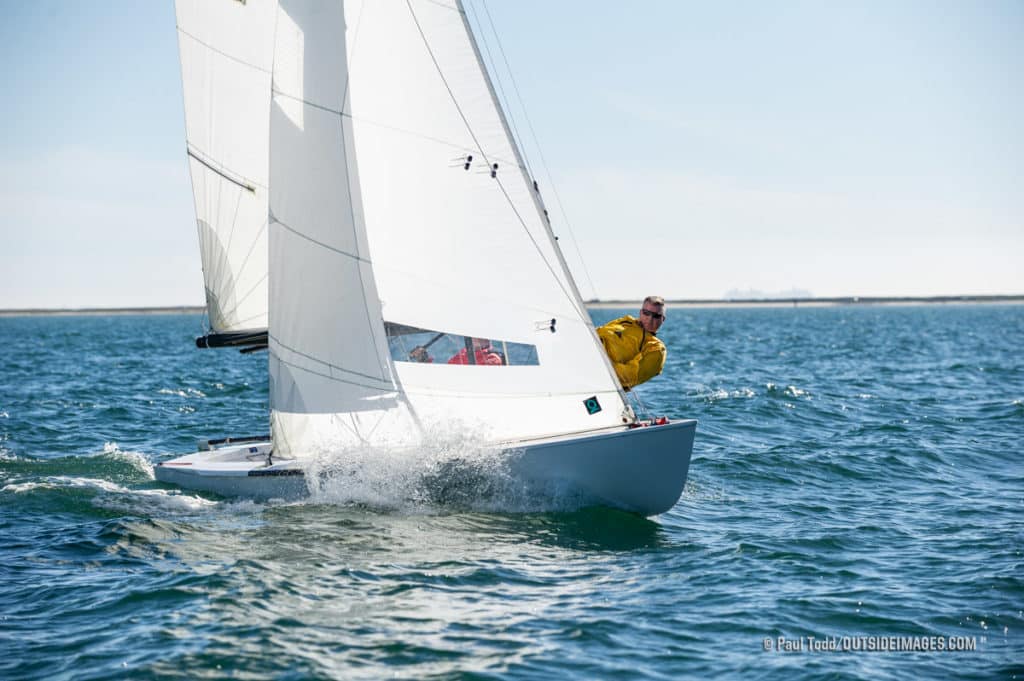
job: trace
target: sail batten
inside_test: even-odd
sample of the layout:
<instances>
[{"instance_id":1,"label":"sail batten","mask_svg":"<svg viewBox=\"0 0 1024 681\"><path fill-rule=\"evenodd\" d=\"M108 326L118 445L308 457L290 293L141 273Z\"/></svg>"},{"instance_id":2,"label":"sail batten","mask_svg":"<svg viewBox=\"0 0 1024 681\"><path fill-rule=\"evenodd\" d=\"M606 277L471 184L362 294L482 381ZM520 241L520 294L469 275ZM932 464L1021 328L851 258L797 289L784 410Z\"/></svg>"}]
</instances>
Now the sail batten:
<instances>
[{"instance_id":1,"label":"sail batten","mask_svg":"<svg viewBox=\"0 0 1024 681\"><path fill-rule=\"evenodd\" d=\"M189 31L179 22L176 28L179 34L189 38L205 48L221 56L236 62L241 65L248 67L254 70L263 72L270 76L271 70L267 67L258 63L253 63L246 61L242 58L238 57L210 42L205 41ZM215 31L220 28L211 23L205 25L213 27ZM219 34L215 34L220 38Z\"/></svg>"},{"instance_id":2,"label":"sail batten","mask_svg":"<svg viewBox=\"0 0 1024 681\"><path fill-rule=\"evenodd\" d=\"M188 145L187 155L194 159L207 168L227 180L250 192L255 192L256 189L253 182L245 179L240 176L225 169L217 167L213 162L208 160L202 155L194 150L193 145Z\"/></svg>"}]
</instances>

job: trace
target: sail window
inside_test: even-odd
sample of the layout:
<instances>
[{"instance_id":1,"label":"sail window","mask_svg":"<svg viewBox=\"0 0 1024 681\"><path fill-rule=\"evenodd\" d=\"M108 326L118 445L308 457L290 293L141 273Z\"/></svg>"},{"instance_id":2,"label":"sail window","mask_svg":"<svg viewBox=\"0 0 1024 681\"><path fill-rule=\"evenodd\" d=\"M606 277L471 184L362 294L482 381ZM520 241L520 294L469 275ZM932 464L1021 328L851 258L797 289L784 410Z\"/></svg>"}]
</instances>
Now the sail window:
<instances>
[{"instance_id":1,"label":"sail window","mask_svg":"<svg viewBox=\"0 0 1024 681\"><path fill-rule=\"evenodd\" d=\"M535 345L492 339L466 336L440 331L426 329L385 321L385 326L391 358L397 362L427 363L460 365L513 366L539 365L537 349Z\"/></svg>"}]
</instances>

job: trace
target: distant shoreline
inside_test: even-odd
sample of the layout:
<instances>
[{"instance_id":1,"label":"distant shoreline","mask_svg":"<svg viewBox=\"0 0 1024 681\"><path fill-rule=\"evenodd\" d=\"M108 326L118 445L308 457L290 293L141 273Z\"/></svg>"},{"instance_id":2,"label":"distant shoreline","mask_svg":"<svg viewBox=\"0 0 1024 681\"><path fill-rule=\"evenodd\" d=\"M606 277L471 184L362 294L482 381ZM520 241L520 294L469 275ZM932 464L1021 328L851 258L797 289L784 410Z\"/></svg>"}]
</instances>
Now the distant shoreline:
<instances>
[{"instance_id":1,"label":"distant shoreline","mask_svg":"<svg viewBox=\"0 0 1024 681\"><path fill-rule=\"evenodd\" d=\"M913 297L856 297L768 299L670 299L666 301L670 308L731 308L750 307L759 308L798 307L859 306L879 305L898 306L945 304L1024 304L1024 294L1014 295L980 295ZM37 316L165 315L182 314L205 314L205 306L170 306L166 307L79 308L50 309L46 308L0 309L0 317ZM618 309L640 307L641 300L587 300L585 306L592 309Z\"/></svg>"},{"instance_id":2,"label":"distant shoreline","mask_svg":"<svg viewBox=\"0 0 1024 681\"><path fill-rule=\"evenodd\" d=\"M40 308L18 309L0 309L0 317L31 316L79 316L144 315L202 314L206 312L206 308L202 306L172 306L168 307L140 307L118 308L66 308L56 309Z\"/></svg>"},{"instance_id":3,"label":"distant shoreline","mask_svg":"<svg viewBox=\"0 0 1024 681\"><path fill-rule=\"evenodd\" d=\"M739 299L666 299L666 304L673 308L712 308L745 307L771 308L780 307L812 307L880 305L897 306L947 304L1024 304L1024 293L1013 295L979 295L903 297L859 296L820 298ZM619 300L589 300L584 303L590 309L615 309L641 306L641 301Z\"/></svg>"}]
</instances>

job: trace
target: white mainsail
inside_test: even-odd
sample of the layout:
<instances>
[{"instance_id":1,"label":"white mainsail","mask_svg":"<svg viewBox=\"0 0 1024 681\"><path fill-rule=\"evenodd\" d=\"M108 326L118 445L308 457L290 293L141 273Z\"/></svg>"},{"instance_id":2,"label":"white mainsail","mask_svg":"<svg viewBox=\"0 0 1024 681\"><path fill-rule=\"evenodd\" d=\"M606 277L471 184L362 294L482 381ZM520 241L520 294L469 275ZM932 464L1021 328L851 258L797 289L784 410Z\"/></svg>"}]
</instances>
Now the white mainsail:
<instances>
[{"instance_id":1,"label":"white mainsail","mask_svg":"<svg viewBox=\"0 0 1024 681\"><path fill-rule=\"evenodd\" d=\"M261 330L267 328L267 281L268 135L273 37L276 3L270 0L226 1L176 0L176 15L184 97L187 147L192 180L209 319L212 329L218 333Z\"/></svg>"},{"instance_id":2,"label":"white mainsail","mask_svg":"<svg viewBox=\"0 0 1024 681\"><path fill-rule=\"evenodd\" d=\"M539 200L510 135L477 52L461 4L452 0L386 0L315 3L283 0L277 13L270 123L269 220L269 335L272 425L276 452L300 456L330 445L416 443L423 424L468 426L489 441L518 440L618 426L633 419L545 220ZM394 350L390 328L421 330L470 338L499 339L504 347L523 348L526 360L499 366L455 366L438 357L434 363L416 363Z\"/></svg>"}]
</instances>

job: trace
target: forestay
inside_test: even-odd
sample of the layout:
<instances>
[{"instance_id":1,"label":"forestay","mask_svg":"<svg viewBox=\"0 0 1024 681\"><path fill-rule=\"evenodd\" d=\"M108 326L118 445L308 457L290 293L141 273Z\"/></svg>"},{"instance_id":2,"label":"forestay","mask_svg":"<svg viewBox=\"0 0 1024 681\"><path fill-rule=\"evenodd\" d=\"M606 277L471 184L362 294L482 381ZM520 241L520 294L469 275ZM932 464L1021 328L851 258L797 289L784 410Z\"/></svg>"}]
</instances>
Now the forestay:
<instances>
[{"instance_id":1,"label":"forestay","mask_svg":"<svg viewBox=\"0 0 1024 681\"><path fill-rule=\"evenodd\" d=\"M218 333L266 329L267 323L267 281L268 137L270 84L276 3L268 0L228 1L176 0L176 14L184 96L187 149L192 180L209 319L212 329Z\"/></svg>"},{"instance_id":2,"label":"forestay","mask_svg":"<svg viewBox=\"0 0 1024 681\"><path fill-rule=\"evenodd\" d=\"M414 442L424 433L450 427L469 430L489 441L512 441L617 426L633 419L546 222L540 200L521 162L482 66L461 6L449 0L377 0L327 4L281 1L277 22L270 135L270 354L272 424L277 452L299 454L344 444ZM397 336L428 338L457 339L455 346L432 345L428 361L411 362L406 349L394 350ZM460 338L465 343L464 364L447 363ZM486 357L498 360L476 361L473 348L491 342Z\"/></svg>"}]
</instances>

